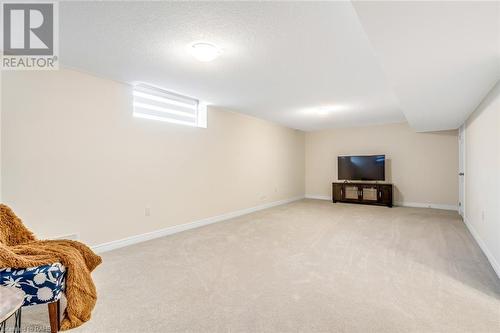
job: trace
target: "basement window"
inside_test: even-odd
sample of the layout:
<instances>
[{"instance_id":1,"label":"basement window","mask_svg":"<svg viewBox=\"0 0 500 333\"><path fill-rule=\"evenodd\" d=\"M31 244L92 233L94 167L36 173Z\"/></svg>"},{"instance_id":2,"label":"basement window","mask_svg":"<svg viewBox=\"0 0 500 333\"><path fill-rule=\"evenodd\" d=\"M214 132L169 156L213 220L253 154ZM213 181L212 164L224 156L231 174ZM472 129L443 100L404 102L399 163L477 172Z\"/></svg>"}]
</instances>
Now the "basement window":
<instances>
[{"instance_id":1,"label":"basement window","mask_svg":"<svg viewBox=\"0 0 500 333\"><path fill-rule=\"evenodd\" d=\"M175 93L145 84L137 84L133 90L133 113L134 117L142 118L166 122L195 127L207 128L207 105L196 99Z\"/></svg>"}]
</instances>

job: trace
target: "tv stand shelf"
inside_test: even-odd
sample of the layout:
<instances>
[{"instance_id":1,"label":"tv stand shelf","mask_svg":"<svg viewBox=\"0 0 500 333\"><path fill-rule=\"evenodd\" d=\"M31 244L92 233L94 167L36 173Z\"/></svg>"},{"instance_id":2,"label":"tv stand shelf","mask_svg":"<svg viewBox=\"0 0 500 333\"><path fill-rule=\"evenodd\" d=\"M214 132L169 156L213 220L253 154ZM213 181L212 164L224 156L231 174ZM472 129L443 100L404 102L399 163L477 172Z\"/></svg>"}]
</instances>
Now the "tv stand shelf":
<instances>
[{"instance_id":1,"label":"tv stand shelf","mask_svg":"<svg viewBox=\"0 0 500 333\"><path fill-rule=\"evenodd\" d=\"M380 205L392 207L393 197L393 185L385 183L380 184L378 183L365 183L357 182L353 183L341 182L334 182L332 185L332 193L333 203L340 202L365 204L376 205Z\"/></svg>"}]
</instances>

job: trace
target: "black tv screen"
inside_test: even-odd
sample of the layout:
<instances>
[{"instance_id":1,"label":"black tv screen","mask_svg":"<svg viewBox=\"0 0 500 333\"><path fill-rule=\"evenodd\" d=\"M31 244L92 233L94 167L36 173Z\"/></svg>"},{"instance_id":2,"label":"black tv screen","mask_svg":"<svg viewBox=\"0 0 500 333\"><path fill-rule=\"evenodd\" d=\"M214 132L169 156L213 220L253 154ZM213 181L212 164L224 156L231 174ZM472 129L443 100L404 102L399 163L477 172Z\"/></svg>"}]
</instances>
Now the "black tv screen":
<instances>
[{"instance_id":1,"label":"black tv screen","mask_svg":"<svg viewBox=\"0 0 500 333\"><path fill-rule=\"evenodd\" d=\"M385 155L374 155L370 156L338 156L338 180L385 180Z\"/></svg>"}]
</instances>

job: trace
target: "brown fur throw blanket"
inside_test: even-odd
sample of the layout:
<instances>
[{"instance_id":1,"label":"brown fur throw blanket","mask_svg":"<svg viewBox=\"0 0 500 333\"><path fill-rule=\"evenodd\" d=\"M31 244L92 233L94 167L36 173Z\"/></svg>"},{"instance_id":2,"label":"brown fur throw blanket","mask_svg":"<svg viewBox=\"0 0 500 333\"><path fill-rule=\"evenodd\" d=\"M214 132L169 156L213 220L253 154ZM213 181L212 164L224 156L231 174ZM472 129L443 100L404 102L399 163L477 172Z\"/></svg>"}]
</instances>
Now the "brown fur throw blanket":
<instances>
[{"instance_id":1,"label":"brown fur throw blanket","mask_svg":"<svg viewBox=\"0 0 500 333\"><path fill-rule=\"evenodd\" d=\"M66 288L65 293L67 300L67 306L60 328L66 330L79 326L90 319L91 312L95 305L97 296L96 289L90 273L103 261L90 248L80 242L68 240L55 240L39 241L23 224L10 208L0 203L0 268L10 267L15 268L24 268L59 262L66 266Z\"/></svg>"}]
</instances>

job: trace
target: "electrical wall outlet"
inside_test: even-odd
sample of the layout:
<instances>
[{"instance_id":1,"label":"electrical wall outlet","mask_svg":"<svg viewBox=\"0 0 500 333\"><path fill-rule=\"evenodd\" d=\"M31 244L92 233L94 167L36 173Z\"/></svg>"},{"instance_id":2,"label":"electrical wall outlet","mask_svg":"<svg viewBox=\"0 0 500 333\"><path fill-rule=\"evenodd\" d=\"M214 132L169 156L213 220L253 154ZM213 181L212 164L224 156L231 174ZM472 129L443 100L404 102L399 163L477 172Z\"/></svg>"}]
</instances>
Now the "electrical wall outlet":
<instances>
[{"instance_id":1,"label":"electrical wall outlet","mask_svg":"<svg viewBox=\"0 0 500 333\"><path fill-rule=\"evenodd\" d=\"M151 215L151 208L149 207L145 207L144 214L147 218L148 217Z\"/></svg>"}]
</instances>

